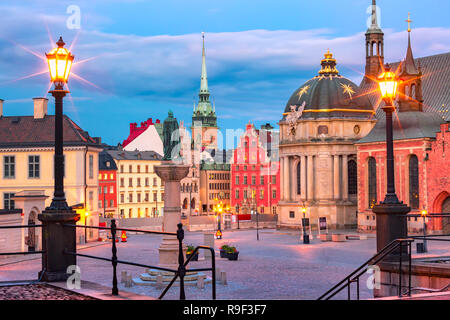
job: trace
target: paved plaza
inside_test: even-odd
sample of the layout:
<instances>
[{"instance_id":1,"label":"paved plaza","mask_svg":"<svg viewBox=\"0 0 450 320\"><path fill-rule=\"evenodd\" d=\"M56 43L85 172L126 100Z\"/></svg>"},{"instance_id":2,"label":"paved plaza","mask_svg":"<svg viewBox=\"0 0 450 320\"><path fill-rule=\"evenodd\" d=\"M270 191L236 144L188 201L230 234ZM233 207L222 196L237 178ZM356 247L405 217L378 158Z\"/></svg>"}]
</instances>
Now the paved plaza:
<instances>
[{"instance_id":1,"label":"paved plaza","mask_svg":"<svg viewBox=\"0 0 450 320\"><path fill-rule=\"evenodd\" d=\"M224 231L224 239L215 242L217 267L226 272L228 285L217 284L217 299L316 299L372 256L376 251L375 235L368 235L368 240L351 240L339 243L325 242L315 239L308 245L301 244L300 231L264 229L260 231L260 240L256 241L256 230ZM118 259L152 265L156 265L158 261L158 248L162 236L129 234L127 243L118 243ZM16 263L5 264L0 259L0 281L26 279L36 279L41 263L40 258ZM86 258L78 258L82 279L110 286L112 281L112 268L110 263ZM203 290L192 286L186 287L186 299L211 299L211 285L209 282ZM223 244L230 244L236 246L240 253L238 262L220 259L218 249ZM158 298L163 289L146 286L135 286L126 289L121 282L118 289ZM102 245L82 249L80 253L111 258L111 243L106 243ZM447 243L434 242L429 244L429 255L450 255L450 249ZM186 232L186 244L203 245L203 232ZM121 271L127 271L135 277L144 272L143 268L119 265L118 269L119 283ZM364 276L361 287L361 299L373 297L365 285L366 278ZM179 287L172 287L164 299L178 299ZM192 268L210 265L208 261L200 261L189 264ZM339 298L346 298L345 292ZM348 230L347 234L356 233Z\"/></svg>"}]
</instances>

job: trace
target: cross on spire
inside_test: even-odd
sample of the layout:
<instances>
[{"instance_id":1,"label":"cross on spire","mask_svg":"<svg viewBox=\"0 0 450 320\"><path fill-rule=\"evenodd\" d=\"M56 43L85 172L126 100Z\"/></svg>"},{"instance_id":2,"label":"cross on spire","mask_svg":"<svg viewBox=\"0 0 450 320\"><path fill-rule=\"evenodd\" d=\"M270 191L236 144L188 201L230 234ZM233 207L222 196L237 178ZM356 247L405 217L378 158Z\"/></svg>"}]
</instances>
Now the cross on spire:
<instances>
[{"instance_id":1,"label":"cross on spire","mask_svg":"<svg viewBox=\"0 0 450 320\"><path fill-rule=\"evenodd\" d=\"M410 18L410 11L408 14L408 19L406 21L408 24L408 30L406 31L411 32L411 22L413 22Z\"/></svg>"}]
</instances>

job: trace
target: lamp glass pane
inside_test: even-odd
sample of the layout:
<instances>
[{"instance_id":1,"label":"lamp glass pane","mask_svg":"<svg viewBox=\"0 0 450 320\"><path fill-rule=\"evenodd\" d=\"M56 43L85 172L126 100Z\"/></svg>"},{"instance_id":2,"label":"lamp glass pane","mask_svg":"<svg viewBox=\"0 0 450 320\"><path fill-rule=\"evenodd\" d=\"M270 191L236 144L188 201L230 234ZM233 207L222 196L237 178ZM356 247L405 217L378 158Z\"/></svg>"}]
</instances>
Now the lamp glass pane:
<instances>
[{"instance_id":1,"label":"lamp glass pane","mask_svg":"<svg viewBox=\"0 0 450 320\"><path fill-rule=\"evenodd\" d=\"M52 59L48 59L49 70L50 72L51 79L53 82L56 78L56 59L54 58L50 58Z\"/></svg>"},{"instance_id":2,"label":"lamp glass pane","mask_svg":"<svg viewBox=\"0 0 450 320\"><path fill-rule=\"evenodd\" d=\"M71 70L72 62L73 61L69 60L68 59L65 72L64 76L64 80L67 82L70 71Z\"/></svg>"}]
</instances>

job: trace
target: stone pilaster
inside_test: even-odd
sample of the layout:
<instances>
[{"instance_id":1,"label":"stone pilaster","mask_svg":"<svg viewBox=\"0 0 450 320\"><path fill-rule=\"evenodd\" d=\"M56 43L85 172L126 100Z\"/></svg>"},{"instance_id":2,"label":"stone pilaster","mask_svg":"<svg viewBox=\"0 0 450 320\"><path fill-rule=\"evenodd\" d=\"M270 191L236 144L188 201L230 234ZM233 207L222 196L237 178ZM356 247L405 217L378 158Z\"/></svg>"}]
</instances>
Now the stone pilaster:
<instances>
[{"instance_id":1,"label":"stone pilaster","mask_svg":"<svg viewBox=\"0 0 450 320\"><path fill-rule=\"evenodd\" d=\"M340 175L339 168L340 170L339 161L339 155L335 154L333 157L334 161L333 175L334 189L334 199L336 200L340 199Z\"/></svg>"},{"instance_id":2,"label":"stone pilaster","mask_svg":"<svg viewBox=\"0 0 450 320\"><path fill-rule=\"evenodd\" d=\"M342 197L346 202L348 199L348 155L343 155L342 164L342 174L343 186L342 193Z\"/></svg>"}]
</instances>

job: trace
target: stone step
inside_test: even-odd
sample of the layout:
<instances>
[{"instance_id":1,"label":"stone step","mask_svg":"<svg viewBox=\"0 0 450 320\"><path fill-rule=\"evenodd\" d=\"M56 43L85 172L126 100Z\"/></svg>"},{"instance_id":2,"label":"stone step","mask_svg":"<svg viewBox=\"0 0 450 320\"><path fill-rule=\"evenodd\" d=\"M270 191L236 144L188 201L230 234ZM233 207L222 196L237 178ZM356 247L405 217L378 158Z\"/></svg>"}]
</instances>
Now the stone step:
<instances>
[{"instance_id":1,"label":"stone step","mask_svg":"<svg viewBox=\"0 0 450 320\"><path fill-rule=\"evenodd\" d=\"M147 274L149 273L144 273L139 276L139 277L141 280L148 281L156 281L157 277L157 275ZM185 278L184 276L185 281L195 281L198 279L199 275L204 275L201 273L198 273L194 274L186 274ZM175 274L172 274L167 276L163 275L163 282L169 282L173 279L174 275Z\"/></svg>"}]
</instances>

